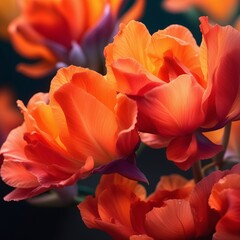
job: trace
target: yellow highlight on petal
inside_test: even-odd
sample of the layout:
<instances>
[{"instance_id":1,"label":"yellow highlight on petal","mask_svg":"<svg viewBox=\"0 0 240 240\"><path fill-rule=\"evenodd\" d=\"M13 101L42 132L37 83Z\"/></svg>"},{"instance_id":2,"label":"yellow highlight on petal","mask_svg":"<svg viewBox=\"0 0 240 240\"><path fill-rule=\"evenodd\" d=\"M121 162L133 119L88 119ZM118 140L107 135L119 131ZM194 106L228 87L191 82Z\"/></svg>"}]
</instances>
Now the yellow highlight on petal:
<instances>
[{"instance_id":1,"label":"yellow highlight on petal","mask_svg":"<svg viewBox=\"0 0 240 240\"><path fill-rule=\"evenodd\" d=\"M58 128L52 112L52 110L50 106L45 104L40 104L33 110L32 115L35 119L39 128L43 131L55 138L58 136Z\"/></svg>"}]
</instances>

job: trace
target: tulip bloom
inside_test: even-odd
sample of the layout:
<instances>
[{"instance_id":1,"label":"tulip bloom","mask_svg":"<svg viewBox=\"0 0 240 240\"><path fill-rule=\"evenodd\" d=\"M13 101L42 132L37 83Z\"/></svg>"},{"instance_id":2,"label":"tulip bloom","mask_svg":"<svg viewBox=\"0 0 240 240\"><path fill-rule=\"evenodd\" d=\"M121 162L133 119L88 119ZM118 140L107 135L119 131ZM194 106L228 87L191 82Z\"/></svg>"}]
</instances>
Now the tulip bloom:
<instances>
[{"instance_id":1,"label":"tulip bloom","mask_svg":"<svg viewBox=\"0 0 240 240\"><path fill-rule=\"evenodd\" d=\"M216 226L216 232L213 237L213 239L238 239L240 236L240 214L239 216L240 208L240 174L230 174L226 176L216 183L213 187L212 192L209 199L209 203L210 207L219 212L221 217Z\"/></svg>"},{"instance_id":2,"label":"tulip bloom","mask_svg":"<svg viewBox=\"0 0 240 240\"><path fill-rule=\"evenodd\" d=\"M18 70L23 73L31 77L40 77L50 73L58 66L68 65L72 64L90 68L102 72L104 69L103 49L112 39L119 21L128 22L130 19L139 18L144 8L145 0L137 0L131 8L123 16L119 16L124 1L120 0L115 1L111 0L99 0L95 1L89 0L62 0L58 1L54 0L47 1L37 0L20 0L21 15L12 22L9 28L12 42L17 52L27 59L38 60L33 64L25 64L23 63L18 65Z\"/></svg>"},{"instance_id":3,"label":"tulip bloom","mask_svg":"<svg viewBox=\"0 0 240 240\"><path fill-rule=\"evenodd\" d=\"M13 130L9 135L1 150L4 160L1 169L1 178L8 184L16 188L13 192L6 196L4 200L19 200L32 197L51 188L58 188L74 184L78 179L85 178L92 173L97 172L104 173L118 172L130 178L144 179L143 175L135 166L134 152L139 142L139 136L135 126L136 122L137 108L135 102L111 89L103 76L91 70L78 67L70 66L59 71L52 81L49 95L41 93L34 95L26 107L20 100L17 105L21 108L25 120L23 125Z\"/></svg>"},{"instance_id":4,"label":"tulip bloom","mask_svg":"<svg viewBox=\"0 0 240 240\"><path fill-rule=\"evenodd\" d=\"M88 196L85 201L78 206L80 210L82 218L86 225L90 228L96 228L105 231L115 239L175 239L181 239L181 237L192 236L192 229L188 232L187 230L193 226L190 226L193 222L187 218L188 211L190 210L187 204L187 200L194 185L194 181L188 181L182 177L177 175L165 176L161 179L155 192L147 199L146 192L143 186L132 180L127 179L117 174L103 176L96 190L96 197ZM175 229L166 228L167 218ZM156 219L159 213L161 218ZM109 203L109 198L112 201Z\"/></svg>"},{"instance_id":5,"label":"tulip bloom","mask_svg":"<svg viewBox=\"0 0 240 240\"><path fill-rule=\"evenodd\" d=\"M195 186L193 182L176 175L162 178L159 183L155 191L150 197L146 198L143 187L135 182L116 175L103 176L97 189L95 198L89 196L78 206L84 222L90 228L96 228L105 231L115 239L147 240L176 239L210 239L211 235L215 239L238 239L240 235L239 228L239 189L240 163L230 170L222 171L217 171L206 177ZM111 204L108 203L111 198Z\"/></svg>"},{"instance_id":6,"label":"tulip bloom","mask_svg":"<svg viewBox=\"0 0 240 240\"><path fill-rule=\"evenodd\" d=\"M212 173L199 182L196 186L190 197L190 204L196 216L198 216L196 220L196 237L213 235L213 239L237 239L240 237L239 226L239 214L236 212L239 212L239 184L236 184L239 182L240 170L240 164L236 164L231 170L220 171L216 171ZM236 193L238 194L236 198Z\"/></svg>"},{"instance_id":7,"label":"tulip bloom","mask_svg":"<svg viewBox=\"0 0 240 240\"><path fill-rule=\"evenodd\" d=\"M162 4L164 9L168 11L173 13L182 12L186 11L192 7L196 7L198 9L202 11L207 15L208 15L215 20L225 22L229 22L239 8L239 1L237 0L221 0L221 2L220 2L216 0L164 0Z\"/></svg>"},{"instance_id":8,"label":"tulip bloom","mask_svg":"<svg viewBox=\"0 0 240 240\"><path fill-rule=\"evenodd\" d=\"M130 98L136 101L138 106L138 127L141 132L141 140L153 147L167 147L167 157L183 169L188 169L196 160L210 158L222 150L221 146L212 143L201 133L223 127L227 122L240 119L240 111L238 104L240 100L240 71L238 67L240 60L240 32L229 26L223 27L209 25L207 18L202 16L200 25L203 36L202 45L198 47L190 31L183 26L172 25L151 35L143 24L133 21L122 27L112 43L105 48L105 53L108 71L107 76L108 82L118 91L125 94ZM228 83L231 78L231 84Z\"/></svg>"}]
</instances>

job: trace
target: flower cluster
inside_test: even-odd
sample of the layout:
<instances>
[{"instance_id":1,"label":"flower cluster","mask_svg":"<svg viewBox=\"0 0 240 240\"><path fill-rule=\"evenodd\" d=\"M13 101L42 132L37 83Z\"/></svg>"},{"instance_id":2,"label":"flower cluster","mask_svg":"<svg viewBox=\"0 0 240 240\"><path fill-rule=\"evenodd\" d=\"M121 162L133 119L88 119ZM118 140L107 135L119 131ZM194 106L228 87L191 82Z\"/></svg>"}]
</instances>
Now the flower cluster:
<instances>
[{"instance_id":1,"label":"flower cluster","mask_svg":"<svg viewBox=\"0 0 240 240\"><path fill-rule=\"evenodd\" d=\"M106 232L116 239L147 240L159 239L207 239L213 235L213 239L238 239L240 235L240 231L239 226L240 222L239 207L240 201L239 197L240 189L240 185L238 181L240 178L240 163L230 170L222 171L217 171L206 177L200 182L195 185L193 180L189 181L178 175L165 176L161 178L154 193L147 197L145 190L141 185L134 181L126 179L116 174L112 175L103 176L97 188L95 199L91 196L87 197L85 201L78 206L85 224L90 228L97 228ZM109 206L109 198L111 198L111 205Z\"/></svg>"},{"instance_id":2,"label":"flower cluster","mask_svg":"<svg viewBox=\"0 0 240 240\"><path fill-rule=\"evenodd\" d=\"M207 16L200 17L200 30L202 34L202 40L199 46L189 29L176 23L151 34L143 23L132 19L140 17L144 8L145 0L136 0L123 14L124 0L87 1L79 0L21 0L20 5L20 15L9 24L9 33L13 46L19 54L36 62L30 64L22 63L18 65L18 70L29 77L38 78L57 71L51 81L48 93L39 92L33 95L27 104L20 100L16 101L23 117L23 122L16 111L11 110L13 120L5 133L0 152L2 158L0 174L3 181L15 189L3 199L7 201L13 200L17 201L31 198L53 189L60 191L66 187L81 184L81 180L97 173L103 174L94 196L87 196L78 206L83 220L87 227L100 229L116 239L146 240L157 239L240 239L240 142L239 138L240 126L240 31L230 25L224 26L212 24ZM154 193L147 196L145 188L138 181L149 182L137 166L137 153L144 146L155 148L165 148L167 158L182 170L193 169L193 179L189 180L177 174L161 177ZM231 1L216 9L214 4L209 6L206 1L178 1L170 0L163 3L166 8L173 11L182 10L194 4L209 13L215 19L220 18L226 20L237 2ZM229 7L227 16L223 15L224 5ZM3 103L3 110L9 109L8 101ZM208 160L208 164L201 160Z\"/></svg>"}]
</instances>

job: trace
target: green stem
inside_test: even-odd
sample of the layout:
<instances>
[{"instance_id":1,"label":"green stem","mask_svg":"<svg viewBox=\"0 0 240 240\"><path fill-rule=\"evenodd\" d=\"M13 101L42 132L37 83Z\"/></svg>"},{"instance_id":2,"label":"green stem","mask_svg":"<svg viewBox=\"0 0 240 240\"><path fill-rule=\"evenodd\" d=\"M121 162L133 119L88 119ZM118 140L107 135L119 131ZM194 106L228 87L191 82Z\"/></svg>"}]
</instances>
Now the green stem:
<instances>
[{"instance_id":1,"label":"green stem","mask_svg":"<svg viewBox=\"0 0 240 240\"><path fill-rule=\"evenodd\" d=\"M222 141L223 149L223 151L217 154L213 159L213 162L214 160L216 166L217 166L220 170L223 164L223 160L228 144L230 136L231 128L231 122L230 122L225 126L224 131L224 133Z\"/></svg>"},{"instance_id":2,"label":"green stem","mask_svg":"<svg viewBox=\"0 0 240 240\"><path fill-rule=\"evenodd\" d=\"M200 161L196 161L193 165L192 167L193 175L195 182L196 183L197 183L204 177L203 174L202 170L201 163Z\"/></svg>"}]
</instances>

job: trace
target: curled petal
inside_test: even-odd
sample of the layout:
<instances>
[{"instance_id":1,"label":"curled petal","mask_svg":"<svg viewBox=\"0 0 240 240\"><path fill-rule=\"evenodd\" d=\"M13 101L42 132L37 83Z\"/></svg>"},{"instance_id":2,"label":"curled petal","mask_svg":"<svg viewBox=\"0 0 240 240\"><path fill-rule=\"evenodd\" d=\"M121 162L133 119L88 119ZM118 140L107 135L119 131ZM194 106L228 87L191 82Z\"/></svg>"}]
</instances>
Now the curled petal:
<instances>
[{"instance_id":1,"label":"curled petal","mask_svg":"<svg viewBox=\"0 0 240 240\"><path fill-rule=\"evenodd\" d=\"M224 149L221 145L217 145L213 143L201 134L197 133L195 135L191 135L183 137L179 137L172 140L168 146L167 151L167 155L168 159L173 160L176 165L185 170L190 168L193 164L194 162L198 160L207 159L214 156L218 153Z\"/></svg>"},{"instance_id":2,"label":"curled petal","mask_svg":"<svg viewBox=\"0 0 240 240\"><path fill-rule=\"evenodd\" d=\"M130 179L131 179L148 183L148 181L146 177L137 167L135 162L135 158L130 156L130 157L124 159L118 159L106 164L96 168L93 171L93 173L109 174L112 173L118 173Z\"/></svg>"},{"instance_id":3,"label":"curled petal","mask_svg":"<svg viewBox=\"0 0 240 240\"><path fill-rule=\"evenodd\" d=\"M205 59L205 71L208 71L208 85L203 98L203 109L207 112L206 127L213 127L218 126L218 128L224 125L228 121L238 119L240 114L238 106L240 96L239 91L240 93L240 71L238 67L240 60L240 48L238 43L240 40L240 32L230 26L223 27L217 26L219 25L212 26L208 23L208 19L205 17L201 17L201 28L204 38L202 50L202 59ZM231 83L229 83L229 79L231 79Z\"/></svg>"},{"instance_id":4,"label":"curled petal","mask_svg":"<svg viewBox=\"0 0 240 240\"><path fill-rule=\"evenodd\" d=\"M117 142L116 144L118 152L119 152L119 156L126 156L129 154L134 152L136 148L139 143L139 137L138 132L136 127L137 119L137 107L136 103L132 100L128 99L125 95L119 94L117 100L118 101L115 109L117 116L119 131Z\"/></svg>"},{"instance_id":5,"label":"curled petal","mask_svg":"<svg viewBox=\"0 0 240 240\"><path fill-rule=\"evenodd\" d=\"M112 63L119 59L130 58L134 59L141 65L145 68L149 70L153 69L153 65L151 64L150 60L146 55L145 47L148 46L151 37L146 27L142 24L134 21L130 21L126 26L122 25L121 24L119 32L114 38L114 42L110 44L105 48L104 53L106 59L107 73L107 78L110 83L116 90L116 84L117 82L111 68Z\"/></svg>"}]
</instances>

